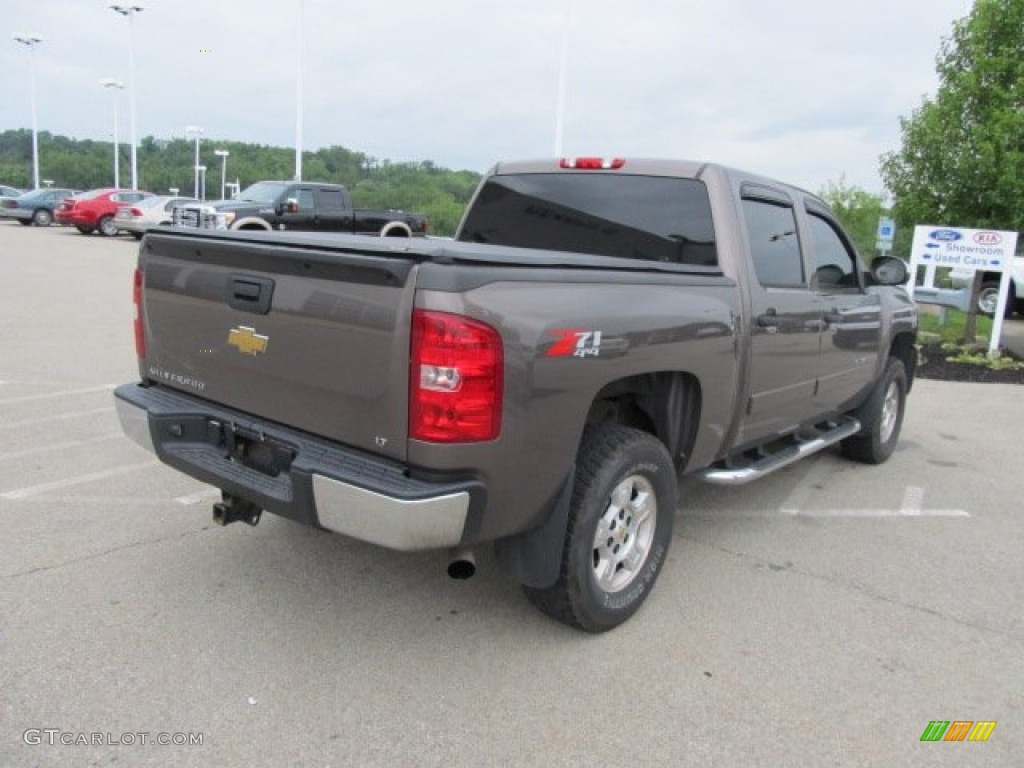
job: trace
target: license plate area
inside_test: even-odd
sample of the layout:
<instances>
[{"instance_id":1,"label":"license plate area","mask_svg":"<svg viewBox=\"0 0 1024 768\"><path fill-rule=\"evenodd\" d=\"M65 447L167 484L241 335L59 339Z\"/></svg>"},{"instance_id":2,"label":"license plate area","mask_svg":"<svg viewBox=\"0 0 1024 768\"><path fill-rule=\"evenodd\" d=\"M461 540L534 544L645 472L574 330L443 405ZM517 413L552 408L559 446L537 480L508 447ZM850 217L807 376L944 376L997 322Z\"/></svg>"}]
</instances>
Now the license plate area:
<instances>
[{"instance_id":1,"label":"license plate area","mask_svg":"<svg viewBox=\"0 0 1024 768\"><path fill-rule=\"evenodd\" d=\"M289 470L297 452L294 447L259 432L234 423L209 420L207 424L207 433L213 443L224 450L225 458L268 476L275 477Z\"/></svg>"}]
</instances>

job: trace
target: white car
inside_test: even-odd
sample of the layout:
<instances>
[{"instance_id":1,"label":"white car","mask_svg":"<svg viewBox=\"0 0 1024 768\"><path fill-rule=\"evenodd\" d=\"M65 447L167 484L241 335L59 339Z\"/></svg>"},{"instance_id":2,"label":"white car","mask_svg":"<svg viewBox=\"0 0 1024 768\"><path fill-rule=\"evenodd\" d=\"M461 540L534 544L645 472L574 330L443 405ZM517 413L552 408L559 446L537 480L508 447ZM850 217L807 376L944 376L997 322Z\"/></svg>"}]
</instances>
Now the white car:
<instances>
[{"instance_id":1,"label":"white car","mask_svg":"<svg viewBox=\"0 0 1024 768\"><path fill-rule=\"evenodd\" d=\"M198 202L193 198L174 196L153 196L132 204L124 206L117 211L114 218L114 224L118 230L127 232L137 239L141 239L148 228L164 224L171 224L173 216L173 210L175 206Z\"/></svg>"},{"instance_id":2,"label":"white car","mask_svg":"<svg viewBox=\"0 0 1024 768\"><path fill-rule=\"evenodd\" d=\"M1024 316L1024 255L1016 255L1010 267L1010 276L1011 280L1006 308L1006 316L1010 316L1015 311ZM999 273L985 272L981 290L978 297L978 312L990 316L994 314L997 306L1000 277ZM970 290L975 274L975 270L965 269L953 269L950 273L951 284L954 288Z\"/></svg>"}]
</instances>

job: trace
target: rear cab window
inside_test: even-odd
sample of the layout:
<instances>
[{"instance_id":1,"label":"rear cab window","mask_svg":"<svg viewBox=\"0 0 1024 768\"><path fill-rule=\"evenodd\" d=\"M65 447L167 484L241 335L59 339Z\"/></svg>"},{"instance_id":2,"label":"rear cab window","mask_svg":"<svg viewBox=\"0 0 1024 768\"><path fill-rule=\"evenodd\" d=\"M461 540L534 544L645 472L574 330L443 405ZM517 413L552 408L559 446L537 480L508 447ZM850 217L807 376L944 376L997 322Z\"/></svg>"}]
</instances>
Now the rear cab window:
<instances>
[{"instance_id":1,"label":"rear cab window","mask_svg":"<svg viewBox=\"0 0 1024 768\"><path fill-rule=\"evenodd\" d=\"M459 237L462 241L571 252L697 266L716 266L718 262L710 203L705 183L694 179L590 172L565 174L545 173L491 176L483 186L461 227Z\"/></svg>"}]
</instances>

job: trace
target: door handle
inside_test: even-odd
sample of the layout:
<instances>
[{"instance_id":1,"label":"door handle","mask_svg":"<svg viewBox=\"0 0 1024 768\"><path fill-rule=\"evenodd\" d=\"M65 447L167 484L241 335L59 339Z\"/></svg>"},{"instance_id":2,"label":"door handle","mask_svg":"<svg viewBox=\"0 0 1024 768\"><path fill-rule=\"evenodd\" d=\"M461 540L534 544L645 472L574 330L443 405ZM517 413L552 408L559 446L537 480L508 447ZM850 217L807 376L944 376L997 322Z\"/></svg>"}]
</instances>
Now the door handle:
<instances>
[{"instance_id":1,"label":"door handle","mask_svg":"<svg viewBox=\"0 0 1024 768\"><path fill-rule=\"evenodd\" d=\"M233 309L256 314L267 314L271 307L274 285L273 279L244 275L231 275L229 279L228 294L228 303Z\"/></svg>"}]
</instances>

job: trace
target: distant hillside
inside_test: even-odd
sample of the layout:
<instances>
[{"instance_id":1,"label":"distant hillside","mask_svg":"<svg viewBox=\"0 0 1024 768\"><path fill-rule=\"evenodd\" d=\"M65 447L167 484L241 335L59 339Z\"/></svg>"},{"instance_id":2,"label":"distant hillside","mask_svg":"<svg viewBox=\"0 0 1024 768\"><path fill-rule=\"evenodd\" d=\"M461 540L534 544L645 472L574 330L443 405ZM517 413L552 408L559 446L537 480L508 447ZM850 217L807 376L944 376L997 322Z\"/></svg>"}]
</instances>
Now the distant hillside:
<instances>
[{"instance_id":1,"label":"distant hillside","mask_svg":"<svg viewBox=\"0 0 1024 768\"><path fill-rule=\"evenodd\" d=\"M470 171L454 171L436 166L431 161L397 162L373 157L338 146L303 152L303 179L343 183L351 189L356 206L400 208L425 213L430 219L432 234L451 235L481 175ZM43 131L39 132L40 179L53 180L53 185L84 189L114 185L112 143L68 138ZM208 198L219 197L221 186L221 158L214 155L214 149L228 149L227 181L239 180L243 187L262 179L291 179L294 172L294 149L204 138L200 146L200 163L207 166L206 190ZM176 187L183 194L193 194L195 142L181 138L166 140L148 136L141 139L137 152L139 188L163 194ZM23 188L31 187L31 131L23 129L0 132L0 182ZM130 148L122 143L119 154L121 185L130 186Z\"/></svg>"}]
</instances>

